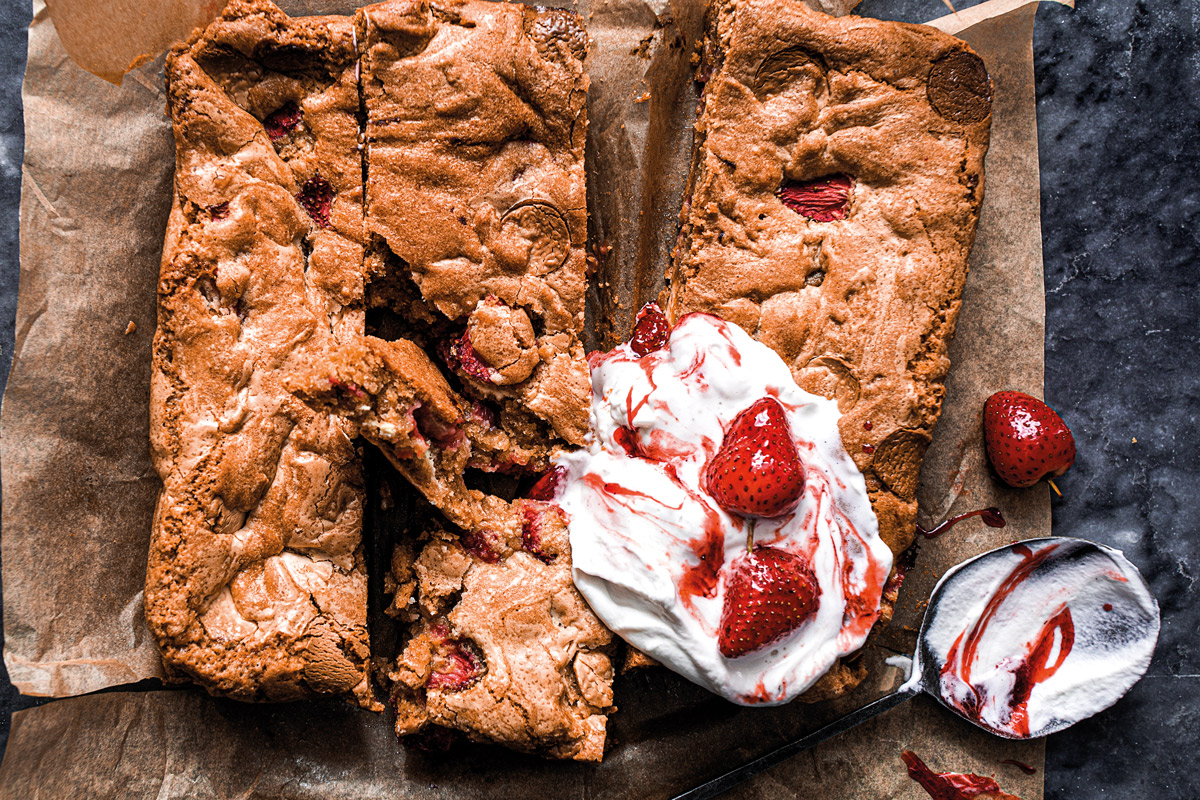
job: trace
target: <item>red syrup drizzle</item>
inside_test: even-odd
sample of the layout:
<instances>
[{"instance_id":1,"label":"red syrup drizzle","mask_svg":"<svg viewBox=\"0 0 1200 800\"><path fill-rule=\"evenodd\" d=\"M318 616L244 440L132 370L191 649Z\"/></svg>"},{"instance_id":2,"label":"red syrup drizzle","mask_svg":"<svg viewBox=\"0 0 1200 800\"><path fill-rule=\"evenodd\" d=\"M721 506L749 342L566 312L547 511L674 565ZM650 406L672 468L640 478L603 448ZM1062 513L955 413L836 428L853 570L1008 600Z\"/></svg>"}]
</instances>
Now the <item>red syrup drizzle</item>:
<instances>
[{"instance_id":1,"label":"red syrup drizzle","mask_svg":"<svg viewBox=\"0 0 1200 800\"><path fill-rule=\"evenodd\" d=\"M999 786L995 780L974 774L952 773L935 773L912 751L904 750L901 755L907 767L909 776L920 785L935 800L968 800L984 795L992 795L1000 797L1013 797L1002 793Z\"/></svg>"},{"instance_id":2,"label":"red syrup drizzle","mask_svg":"<svg viewBox=\"0 0 1200 800\"><path fill-rule=\"evenodd\" d=\"M613 433L613 441L622 448L626 454L632 457L643 457L643 453L638 440L638 434L634 429L628 426L624 426L616 429Z\"/></svg>"},{"instance_id":3,"label":"red syrup drizzle","mask_svg":"<svg viewBox=\"0 0 1200 800\"><path fill-rule=\"evenodd\" d=\"M997 507L986 508L960 514L946 520L932 529L925 529L920 524L916 526L918 532L927 538L935 538L946 532L956 524L970 517L979 516L986 525L996 528L1002 528L1006 526L1006 521Z\"/></svg>"},{"instance_id":4,"label":"red syrup drizzle","mask_svg":"<svg viewBox=\"0 0 1200 800\"><path fill-rule=\"evenodd\" d=\"M949 651L941 673L944 688L946 676L953 675L967 687L973 697L965 701L943 694L947 702L955 706L963 713L985 727L993 727L981 720L981 710L985 707L987 699L984 689L972 683L971 672L977 649L990 622L1006 599L1057 549L1057 545L1046 546L1036 553L1023 544L1012 549L1023 560L1003 581L988 602L978 620L967 630L960 634ZM1026 737L1030 734L1027 705L1034 687L1054 675L1062 665L1073 648L1074 628L1070 610L1064 603L1049 619L1035 638L1027 656L1013 671L1014 681L1011 698L1008 704L1009 718L1001 722L1008 725L1007 732ZM1048 661L1058 637L1062 637L1054 661Z\"/></svg>"},{"instance_id":5,"label":"red syrup drizzle","mask_svg":"<svg viewBox=\"0 0 1200 800\"><path fill-rule=\"evenodd\" d=\"M724 565L724 534L720 517L714 512L706 509L705 520L705 533L700 537L689 540L688 544L698 560L696 564L686 565L678 586L678 591L681 602L695 615L693 598L700 597L710 598L715 596L720 571Z\"/></svg>"},{"instance_id":6,"label":"red syrup drizzle","mask_svg":"<svg viewBox=\"0 0 1200 800\"><path fill-rule=\"evenodd\" d=\"M1037 772L1036 768L1023 762L1012 759L1004 759L1000 763L1014 766L1027 775L1032 775Z\"/></svg>"}]
</instances>

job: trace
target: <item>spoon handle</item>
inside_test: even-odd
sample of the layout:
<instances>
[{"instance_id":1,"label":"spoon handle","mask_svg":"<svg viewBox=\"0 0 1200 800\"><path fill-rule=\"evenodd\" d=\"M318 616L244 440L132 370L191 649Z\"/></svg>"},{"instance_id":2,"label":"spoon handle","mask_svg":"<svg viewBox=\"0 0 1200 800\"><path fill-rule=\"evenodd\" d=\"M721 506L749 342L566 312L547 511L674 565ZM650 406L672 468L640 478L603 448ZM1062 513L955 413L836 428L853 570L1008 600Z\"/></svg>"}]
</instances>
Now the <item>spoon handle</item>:
<instances>
[{"instance_id":1,"label":"spoon handle","mask_svg":"<svg viewBox=\"0 0 1200 800\"><path fill-rule=\"evenodd\" d=\"M810 734L786 744L740 767L734 769L710 781L676 796L673 800L708 800L800 752L850 729L899 705L922 691L921 686L908 684L892 694L887 695L857 710L838 719Z\"/></svg>"}]
</instances>

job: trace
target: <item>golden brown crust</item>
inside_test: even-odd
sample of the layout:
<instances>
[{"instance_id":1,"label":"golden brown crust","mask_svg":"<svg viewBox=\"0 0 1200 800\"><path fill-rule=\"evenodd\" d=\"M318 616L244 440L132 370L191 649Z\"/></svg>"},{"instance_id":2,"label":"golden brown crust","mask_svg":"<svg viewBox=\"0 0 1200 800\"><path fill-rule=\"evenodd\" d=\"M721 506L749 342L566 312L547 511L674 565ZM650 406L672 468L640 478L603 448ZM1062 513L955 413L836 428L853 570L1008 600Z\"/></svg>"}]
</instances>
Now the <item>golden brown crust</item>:
<instances>
[{"instance_id":1,"label":"golden brown crust","mask_svg":"<svg viewBox=\"0 0 1200 800\"><path fill-rule=\"evenodd\" d=\"M672 319L690 311L708 311L738 324L784 357L801 387L838 400L842 442L864 474L883 540L898 554L913 542L919 467L941 405L948 368L947 348L957 317L983 191L983 165L990 125L990 86L981 61L963 42L931 28L852 17L829 18L793 0L717 0L710 8L710 33L701 77L707 78L668 304ZM844 218L819 222L783 203L780 188L843 175L852 181ZM837 693L858 682L842 664L827 688Z\"/></svg>"},{"instance_id":2,"label":"golden brown crust","mask_svg":"<svg viewBox=\"0 0 1200 800\"><path fill-rule=\"evenodd\" d=\"M154 342L151 417L152 455L163 484L154 520L145 597L145 614L170 676L189 678L213 692L251 701L353 692L370 705L367 683L366 579L361 544L362 489L359 464L343 421L315 413L283 388L282 379L307 353L361 330L361 182L355 145L357 100L349 19L289 20L270 4L237 1L214 24L170 53L165 73L177 147L175 198L165 241L159 292L159 320ZM295 104L302 121L274 142L261 119L286 103ZM328 188L328 217L316 223L299 198L317 174Z\"/></svg>"},{"instance_id":3,"label":"golden brown crust","mask_svg":"<svg viewBox=\"0 0 1200 800\"><path fill-rule=\"evenodd\" d=\"M546 424L559 439L580 445L587 430L588 376L580 336L584 319L586 208L584 164L587 77L581 65L588 39L574 13L468 0L431 5L423 0L393 0L361 9L357 18L368 153L367 224L390 269L405 271L417 290L397 310L409 316L451 322L455 338L449 361L470 397L515 404ZM508 431L511 415L502 414L498 424Z\"/></svg>"},{"instance_id":4,"label":"golden brown crust","mask_svg":"<svg viewBox=\"0 0 1200 800\"><path fill-rule=\"evenodd\" d=\"M494 471L498 459L512 458L517 449L506 435L492 424L489 415L454 391L426 353L409 340L386 341L373 337L363 337L337 345L336 349L313 359L287 379L287 387L317 409L341 415L354 423L358 433L380 449L400 473L454 524L465 530L475 529L484 521L483 493L466 487L464 472L470 467Z\"/></svg>"},{"instance_id":5,"label":"golden brown crust","mask_svg":"<svg viewBox=\"0 0 1200 800\"><path fill-rule=\"evenodd\" d=\"M608 646L613 639L575 589L571 578L570 551L565 518L556 505L527 499L506 503L494 497L485 498L485 524L465 536L437 529L428 533L417 557L405 546L393 560L389 584L397 589L389 612L409 622L413 632L388 676L392 683L392 701L399 735L417 734L434 725L455 729L474 739L500 742L514 749L583 761L600 761L604 750L607 714L611 710L613 669ZM470 655L468 665L445 658L449 649Z\"/></svg>"}]
</instances>

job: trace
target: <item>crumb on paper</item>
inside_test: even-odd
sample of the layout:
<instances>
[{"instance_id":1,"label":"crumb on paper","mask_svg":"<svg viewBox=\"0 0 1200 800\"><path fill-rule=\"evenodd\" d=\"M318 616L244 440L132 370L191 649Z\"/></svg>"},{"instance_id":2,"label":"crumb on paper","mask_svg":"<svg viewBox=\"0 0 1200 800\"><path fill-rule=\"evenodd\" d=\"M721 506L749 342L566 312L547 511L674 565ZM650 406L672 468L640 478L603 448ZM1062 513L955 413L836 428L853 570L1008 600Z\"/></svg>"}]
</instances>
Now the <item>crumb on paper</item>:
<instances>
[{"instance_id":1,"label":"crumb on paper","mask_svg":"<svg viewBox=\"0 0 1200 800\"><path fill-rule=\"evenodd\" d=\"M135 322L130 320L123 334L127 336L135 332L137 327Z\"/></svg>"}]
</instances>

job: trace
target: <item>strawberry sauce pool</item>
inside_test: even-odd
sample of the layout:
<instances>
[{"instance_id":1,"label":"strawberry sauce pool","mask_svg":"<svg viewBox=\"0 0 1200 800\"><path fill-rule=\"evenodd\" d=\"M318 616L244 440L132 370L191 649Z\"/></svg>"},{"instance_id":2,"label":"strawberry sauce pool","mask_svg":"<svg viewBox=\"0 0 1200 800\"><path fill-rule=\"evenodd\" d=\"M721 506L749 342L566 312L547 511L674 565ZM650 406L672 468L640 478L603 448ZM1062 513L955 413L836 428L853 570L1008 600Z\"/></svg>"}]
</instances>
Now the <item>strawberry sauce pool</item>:
<instances>
[{"instance_id":1,"label":"strawberry sauce pool","mask_svg":"<svg viewBox=\"0 0 1200 800\"><path fill-rule=\"evenodd\" d=\"M993 733L1013 739L1046 735L1103 710L1123 695L1146 672L1158 636L1158 608L1140 575L1117 551L1089 542L1070 539L1030 540L965 563L946 575L935 592L936 602L925 622L919 656L926 683L944 703Z\"/></svg>"},{"instance_id":2,"label":"strawberry sauce pool","mask_svg":"<svg viewBox=\"0 0 1200 800\"><path fill-rule=\"evenodd\" d=\"M599 617L626 641L685 677L737 703L773 705L788 702L823 676L838 658L860 649L876 619L893 556L881 540L862 476L841 444L836 403L800 390L780 356L735 326L708 315L690 314L679 320L665 346L640 356L628 344L591 359L593 396L588 447L557 459L567 469L555 498L568 514L575 583ZM753 541L805 556L811 564L821 589L816 613L787 636L761 649L733 659L720 655L717 634L732 561L746 551L747 520L725 512L703 488L702 473L737 414L765 395L780 401L807 476L799 504L788 515L757 520Z\"/></svg>"}]
</instances>

